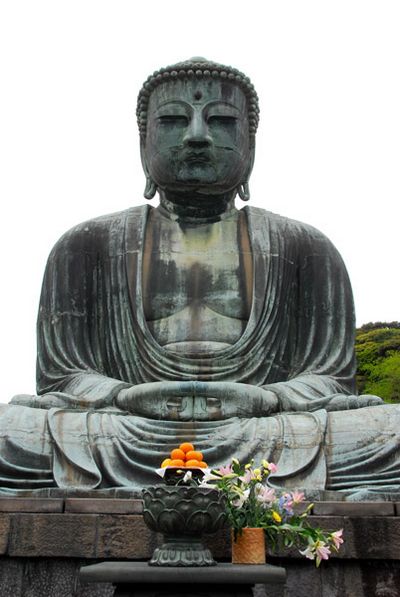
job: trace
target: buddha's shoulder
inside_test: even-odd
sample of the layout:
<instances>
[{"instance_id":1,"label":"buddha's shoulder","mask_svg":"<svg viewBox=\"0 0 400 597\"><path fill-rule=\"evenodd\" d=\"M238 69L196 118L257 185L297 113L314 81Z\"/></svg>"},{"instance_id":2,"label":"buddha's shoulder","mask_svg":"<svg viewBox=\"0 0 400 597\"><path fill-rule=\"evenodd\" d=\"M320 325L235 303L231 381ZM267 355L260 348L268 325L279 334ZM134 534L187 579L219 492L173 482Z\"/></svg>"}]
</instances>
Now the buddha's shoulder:
<instances>
[{"instance_id":1,"label":"buddha's shoulder","mask_svg":"<svg viewBox=\"0 0 400 597\"><path fill-rule=\"evenodd\" d=\"M116 236L123 237L127 222L131 226L137 223L138 227L142 221L143 222L148 210L148 205L142 205L124 210L103 215L84 221L72 227L63 234L54 247L52 251L62 250L68 247L69 249L78 248L94 249L95 250L101 246L104 246L107 241Z\"/></svg>"},{"instance_id":2,"label":"buddha's shoulder","mask_svg":"<svg viewBox=\"0 0 400 597\"><path fill-rule=\"evenodd\" d=\"M284 236L286 242L292 241L298 243L304 242L307 243L319 243L334 247L326 235L318 229L311 225L304 222L281 215L261 208L249 206L244 209L248 212L248 217L252 224L252 228L262 231L268 229L270 233Z\"/></svg>"}]
</instances>

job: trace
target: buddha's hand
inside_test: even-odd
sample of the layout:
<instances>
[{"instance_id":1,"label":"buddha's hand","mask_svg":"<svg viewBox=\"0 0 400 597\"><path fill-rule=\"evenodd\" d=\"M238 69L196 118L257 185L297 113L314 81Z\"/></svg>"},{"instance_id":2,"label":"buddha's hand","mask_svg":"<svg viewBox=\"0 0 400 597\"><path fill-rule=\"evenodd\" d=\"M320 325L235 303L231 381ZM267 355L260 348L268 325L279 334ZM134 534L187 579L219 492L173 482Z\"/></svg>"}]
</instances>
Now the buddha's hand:
<instances>
[{"instance_id":1,"label":"buddha's hand","mask_svg":"<svg viewBox=\"0 0 400 597\"><path fill-rule=\"evenodd\" d=\"M230 382L195 382L194 410L194 420L218 420L236 417L242 418L261 417L269 415L278 412L278 398L274 392L255 386L247 384Z\"/></svg>"},{"instance_id":2,"label":"buddha's hand","mask_svg":"<svg viewBox=\"0 0 400 597\"><path fill-rule=\"evenodd\" d=\"M244 418L265 416L278 411L278 399L274 393L252 385L229 382L200 382L194 381L168 382L164 381L137 385L120 391L115 401L116 405L121 409L137 415L153 419L188 421L198 421L219 420L234 417L240 417Z\"/></svg>"},{"instance_id":3,"label":"buddha's hand","mask_svg":"<svg viewBox=\"0 0 400 597\"><path fill-rule=\"evenodd\" d=\"M349 410L362 408L366 407L377 406L384 404L384 401L380 397L373 395L366 395L355 396L357 395L338 395L332 398L329 402L324 408L328 411L332 411Z\"/></svg>"},{"instance_id":4,"label":"buddha's hand","mask_svg":"<svg viewBox=\"0 0 400 597\"><path fill-rule=\"evenodd\" d=\"M121 409L136 415L152 419L177 420L190 420L191 405L193 399L192 382L172 382L164 381L162 382L154 382L136 385L120 390L115 400L115 404Z\"/></svg>"}]
</instances>

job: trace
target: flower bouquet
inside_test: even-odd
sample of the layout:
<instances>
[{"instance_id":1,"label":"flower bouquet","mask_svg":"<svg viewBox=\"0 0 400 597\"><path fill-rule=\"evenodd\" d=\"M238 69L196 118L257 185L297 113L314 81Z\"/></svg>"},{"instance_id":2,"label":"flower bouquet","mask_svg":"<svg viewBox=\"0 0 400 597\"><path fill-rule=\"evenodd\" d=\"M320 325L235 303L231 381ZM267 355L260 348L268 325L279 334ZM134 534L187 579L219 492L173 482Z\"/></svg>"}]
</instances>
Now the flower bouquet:
<instances>
[{"instance_id":1,"label":"flower bouquet","mask_svg":"<svg viewBox=\"0 0 400 597\"><path fill-rule=\"evenodd\" d=\"M262 529L272 551L284 547L288 548L294 546L298 547L301 554L315 562L318 568L322 560L327 560L333 551L337 552L343 542L342 531L326 532L309 524L307 518L313 505L301 506L304 501L304 493L297 491L279 493L274 489L267 486L266 481L270 473L276 472L277 468L275 464L263 460L260 466L254 466L253 462L243 465L237 459L233 459L230 465L214 470L206 470L199 486L215 488L222 492L225 498L225 503L227 520L233 531L234 543L239 541L244 529L251 528ZM261 537L264 545L264 536Z\"/></svg>"}]
</instances>

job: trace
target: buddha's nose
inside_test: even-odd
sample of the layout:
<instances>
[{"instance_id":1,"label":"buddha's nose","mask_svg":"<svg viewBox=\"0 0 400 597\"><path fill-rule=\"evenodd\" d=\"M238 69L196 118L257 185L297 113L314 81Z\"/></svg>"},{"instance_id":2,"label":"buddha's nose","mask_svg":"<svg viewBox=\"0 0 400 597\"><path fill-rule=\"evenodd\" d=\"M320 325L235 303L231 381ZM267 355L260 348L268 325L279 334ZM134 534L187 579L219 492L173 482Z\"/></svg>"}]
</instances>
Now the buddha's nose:
<instances>
[{"instance_id":1,"label":"buddha's nose","mask_svg":"<svg viewBox=\"0 0 400 597\"><path fill-rule=\"evenodd\" d=\"M195 113L192 118L190 122L183 140L184 144L190 147L201 148L206 148L210 146L212 142L212 140L209 134L208 126L201 113Z\"/></svg>"}]
</instances>

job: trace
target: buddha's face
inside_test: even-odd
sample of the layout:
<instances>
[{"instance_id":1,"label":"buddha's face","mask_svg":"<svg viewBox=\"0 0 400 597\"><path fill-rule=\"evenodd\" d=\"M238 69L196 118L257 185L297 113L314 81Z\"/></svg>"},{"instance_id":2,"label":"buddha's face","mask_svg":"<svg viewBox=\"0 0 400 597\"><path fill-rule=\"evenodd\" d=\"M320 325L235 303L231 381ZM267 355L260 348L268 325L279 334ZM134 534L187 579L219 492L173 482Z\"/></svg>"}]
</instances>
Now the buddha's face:
<instances>
[{"instance_id":1,"label":"buddha's face","mask_svg":"<svg viewBox=\"0 0 400 597\"><path fill-rule=\"evenodd\" d=\"M149 174L159 188L169 191L197 191L208 194L225 193L235 188L246 179L252 160L252 153L250 149L246 98L242 90L233 83L212 79L207 81L191 79L163 83L154 89L150 97L148 109L147 134L143 148L143 157Z\"/></svg>"}]
</instances>

